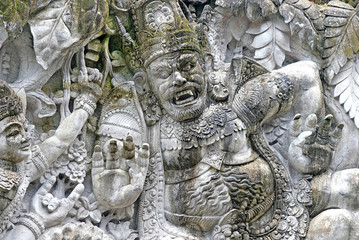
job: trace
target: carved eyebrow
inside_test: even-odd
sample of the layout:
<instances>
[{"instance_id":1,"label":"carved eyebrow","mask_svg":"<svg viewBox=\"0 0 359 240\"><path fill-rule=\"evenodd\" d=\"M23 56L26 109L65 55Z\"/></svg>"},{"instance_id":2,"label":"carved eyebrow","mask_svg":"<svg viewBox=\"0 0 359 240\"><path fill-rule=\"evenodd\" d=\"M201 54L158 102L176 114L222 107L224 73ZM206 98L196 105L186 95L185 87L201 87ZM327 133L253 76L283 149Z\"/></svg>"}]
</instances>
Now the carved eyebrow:
<instances>
[{"instance_id":1,"label":"carved eyebrow","mask_svg":"<svg viewBox=\"0 0 359 240\"><path fill-rule=\"evenodd\" d=\"M183 54L179 57L178 61L181 63L187 61L193 61L196 55L194 54Z\"/></svg>"},{"instance_id":2,"label":"carved eyebrow","mask_svg":"<svg viewBox=\"0 0 359 240\"><path fill-rule=\"evenodd\" d=\"M172 69L171 65L167 62L162 62L160 63L153 68L153 71L157 72L165 69L166 70L170 70Z\"/></svg>"}]
</instances>

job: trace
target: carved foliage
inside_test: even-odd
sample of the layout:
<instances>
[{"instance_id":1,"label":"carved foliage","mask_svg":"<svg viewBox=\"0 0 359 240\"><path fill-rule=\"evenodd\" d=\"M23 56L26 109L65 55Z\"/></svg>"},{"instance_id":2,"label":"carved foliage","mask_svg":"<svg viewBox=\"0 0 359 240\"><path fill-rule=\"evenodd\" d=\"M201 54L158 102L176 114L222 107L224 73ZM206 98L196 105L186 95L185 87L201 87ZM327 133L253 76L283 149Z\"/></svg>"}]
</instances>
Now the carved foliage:
<instances>
[{"instance_id":1,"label":"carved foliage","mask_svg":"<svg viewBox=\"0 0 359 240\"><path fill-rule=\"evenodd\" d=\"M358 54L355 59L352 59L348 61L336 76L332 79L331 84L335 85L334 92L334 97L339 97L339 101L343 106L346 112L349 114L350 118L353 118L357 127L359 128L359 59Z\"/></svg>"},{"instance_id":2,"label":"carved foliage","mask_svg":"<svg viewBox=\"0 0 359 240\"><path fill-rule=\"evenodd\" d=\"M330 85L333 78L341 69L347 63L348 59L352 59L359 50L359 40L358 35L359 23L359 19L356 13L357 11L350 5L337 1L328 2L328 7L325 11L325 17L324 24L325 28L324 37L324 47L322 55L325 62L325 72L326 80Z\"/></svg>"},{"instance_id":3,"label":"carved foliage","mask_svg":"<svg viewBox=\"0 0 359 240\"><path fill-rule=\"evenodd\" d=\"M359 116L358 112L359 108L359 98L358 89L359 83L357 79L359 70L358 65L358 59L357 54L359 50L359 18L357 14L358 7L354 9L351 5L341 2L333 1L328 3L328 7L325 11L325 15L324 26L325 24L324 41L323 58L325 61L325 73L326 81L331 85L335 86L334 92L334 96L339 98L339 102L343 105L344 109L349 115L349 117L354 119L356 126L359 127Z\"/></svg>"},{"instance_id":4,"label":"carved foliage","mask_svg":"<svg viewBox=\"0 0 359 240\"><path fill-rule=\"evenodd\" d=\"M107 15L108 7L106 0L98 0L91 2L85 1L81 1L78 3L68 0L58 0L50 3L46 8L42 10L29 22L34 39L34 48L38 62L46 69L52 64L54 60L67 55L70 51L75 52L80 47L86 43L93 34L100 30L104 23L104 19Z\"/></svg>"},{"instance_id":5,"label":"carved foliage","mask_svg":"<svg viewBox=\"0 0 359 240\"><path fill-rule=\"evenodd\" d=\"M265 22L260 24L252 23L247 31L248 34L255 35L254 39L251 45L255 50L255 54L254 57L258 62L266 67L270 70L272 70L277 67L281 67L285 59L286 53L287 52L291 51L290 44L290 37L289 33L290 31L289 27L283 20L280 16L273 16L275 17L268 18Z\"/></svg>"},{"instance_id":6,"label":"carved foliage","mask_svg":"<svg viewBox=\"0 0 359 240\"><path fill-rule=\"evenodd\" d=\"M276 13L277 13L278 10L276 6L281 4L283 0L247 0L243 1L243 0L239 1L227 0L217 0L216 3L219 6L226 8L230 8L236 11L244 9L246 16L252 21L254 21L262 17L266 17Z\"/></svg>"},{"instance_id":7,"label":"carved foliage","mask_svg":"<svg viewBox=\"0 0 359 240\"><path fill-rule=\"evenodd\" d=\"M286 0L279 8L279 12L284 18L285 23L289 24L292 36L297 34L302 42L307 42L313 51L315 49L317 42L318 34L317 29L320 30L322 29L322 19L318 10L315 5L311 2L304 0Z\"/></svg>"}]
</instances>

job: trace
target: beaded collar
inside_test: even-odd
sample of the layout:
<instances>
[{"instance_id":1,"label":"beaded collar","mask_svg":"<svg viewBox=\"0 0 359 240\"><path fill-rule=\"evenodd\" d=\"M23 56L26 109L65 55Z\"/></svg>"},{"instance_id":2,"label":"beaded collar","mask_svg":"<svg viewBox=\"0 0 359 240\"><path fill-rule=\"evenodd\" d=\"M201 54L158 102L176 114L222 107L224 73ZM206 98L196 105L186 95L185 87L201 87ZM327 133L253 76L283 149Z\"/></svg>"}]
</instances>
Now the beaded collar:
<instances>
[{"instance_id":1,"label":"beaded collar","mask_svg":"<svg viewBox=\"0 0 359 240\"><path fill-rule=\"evenodd\" d=\"M240 121L235 113L227 106L223 104L219 104L215 105L212 105L205 110L201 116L192 121L186 122L177 122L167 115L163 116L161 120L161 133L162 143L167 142L172 145L175 138L177 141L177 148L182 148L187 149L200 146L208 145L220 139L233 134L233 132L245 129L245 125Z\"/></svg>"}]
</instances>

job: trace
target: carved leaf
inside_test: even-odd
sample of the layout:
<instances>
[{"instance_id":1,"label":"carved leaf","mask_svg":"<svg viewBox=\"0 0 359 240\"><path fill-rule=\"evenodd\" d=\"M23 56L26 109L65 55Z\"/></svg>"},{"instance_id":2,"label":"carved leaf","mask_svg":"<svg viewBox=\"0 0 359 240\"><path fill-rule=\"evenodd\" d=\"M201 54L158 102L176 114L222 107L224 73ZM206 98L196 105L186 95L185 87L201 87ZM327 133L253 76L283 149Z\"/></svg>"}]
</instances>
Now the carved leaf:
<instances>
[{"instance_id":1,"label":"carved leaf","mask_svg":"<svg viewBox=\"0 0 359 240\"><path fill-rule=\"evenodd\" d=\"M286 0L279 8L279 12L284 18L285 23L289 24L292 36L298 34L299 37L302 43L308 43L312 50L314 50L317 44L318 34L317 29L320 30L323 28L323 20L319 12L314 3L304 0Z\"/></svg>"},{"instance_id":2,"label":"carved leaf","mask_svg":"<svg viewBox=\"0 0 359 240\"><path fill-rule=\"evenodd\" d=\"M353 118L356 125L359 129L359 57L358 54L355 60L351 59L345 65L340 71L333 79L331 83L333 85L335 85L334 92L334 97L339 97L339 101L343 106L346 112L349 114L350 118Z\"/></svg>"},{"instance_id":3,"label":"carved leaf","mask_svg":"<svg viewBox=\"0 0 359 240\"><path fill-rule=\"evenodd\" d=\"M253 35L255 35L254 39L251 45L255 49L255 53L254 57L258 62L266 67L270 70L272 70L277 67L281 67L285 59L286 53L291 51L290 44L290 30L288 25L284 22L282 17L278 16L275 16L260 24L252 23L246 33Z\"/></svg>"},{"instance_id":4,"label":"carved leaf","mask_svg":"<svg viewBox=\"0 0 359 240\"><path fill-rule=\"evenodd\" d=\"M82 220L88 217L90 212L84 208L82 206L78 211L77 215L77 219L80 220Z\"/></svg>"},{"instance_id":5,"label":"carved leaf","mask_svg":"<svg viewBox=\"0 0 359 240\"><path fill-rule=\"evenodd\" d=\"M28 1L26 0L8 0L4 1L0 1L0 15L2 15L3 20L8 23L12 22L13 23L17 22L18 23L26 23L27 20L29 15L29 8Z\"/></svg>"},{"instance_id":6,"label":"carved leaf","mask_svg":"<svg viewBox=\"0 0 359 240\"><path fill-rule=\"evenodd\" d=\"M99 223L101 221L102 215L100 211L99 210L95 210L90 212L89 211L89 215L92 221L92 222L97 223Z\"/></svg>"},{"instance_id":7,"label":"carved leaf","mask_svg":"<svg viewBox=\"0 0 359 240\"><path fill-rule=\"evenodd\" d=\"M97 0L91 1L81 0L77 1L65 0L55 0L48 5L42 10L29 22L34 39L34 48L37 60L46 70L53 61L69 54L69 52L76 52L90 40L92 36L102 28L108 13L108 5L106 0Z\"/></svg>"},{"instance_id":8,"label":"carved leaf","mask_svg":"<svg viewBox=\"0 0 359 240\"><path fill-rule=\"evenodd\" d=\"M325 62L325 72L326 80L330 85L333 78L341 69L347 63L348 59L353 59L358 51L359 49L359 19L357 15L357 7L355 10L351 5L337 1L332 1L328 3L328 8L324 10L325 16L324 25L325 27L323 52L322 56Z\"/></svg>"}]
</instances>

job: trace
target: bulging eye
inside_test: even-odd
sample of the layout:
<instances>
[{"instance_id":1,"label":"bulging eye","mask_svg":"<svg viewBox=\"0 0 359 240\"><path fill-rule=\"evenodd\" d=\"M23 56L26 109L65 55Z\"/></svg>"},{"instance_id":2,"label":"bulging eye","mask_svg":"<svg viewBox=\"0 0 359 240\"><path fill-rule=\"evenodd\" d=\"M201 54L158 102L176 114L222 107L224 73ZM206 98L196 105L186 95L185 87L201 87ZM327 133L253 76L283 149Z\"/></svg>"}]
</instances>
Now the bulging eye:
<instances>
[{"instance_id":1,"label":"bulging eye","mask_svg":"<svg viewBox=\"0 0 359 240\"><path fill-rule=\"evenodd\" d=\"M166 70L160 70L156 72L155 77L159 78L164 79L168 78L171 74L171 72Z\"/></svg>"},{"instance_id":2,"label":"bulging eye","mask_svg":"<svg viewBox=\"0 0 359 240\"><path fill-rule=\"evenodd\" d=\"M195 66L191 63L189 63L185 64L184 66L182 66L181 70L184 71L188 71L193 70L191 69Z\"/></svg>"}]
</instances>

